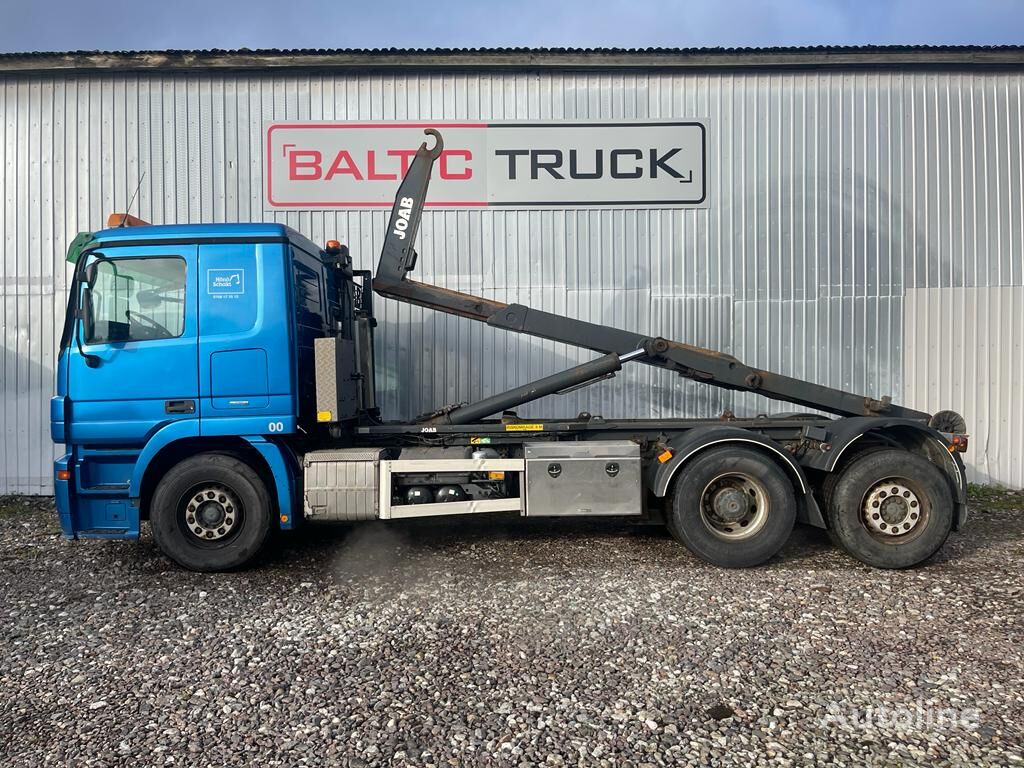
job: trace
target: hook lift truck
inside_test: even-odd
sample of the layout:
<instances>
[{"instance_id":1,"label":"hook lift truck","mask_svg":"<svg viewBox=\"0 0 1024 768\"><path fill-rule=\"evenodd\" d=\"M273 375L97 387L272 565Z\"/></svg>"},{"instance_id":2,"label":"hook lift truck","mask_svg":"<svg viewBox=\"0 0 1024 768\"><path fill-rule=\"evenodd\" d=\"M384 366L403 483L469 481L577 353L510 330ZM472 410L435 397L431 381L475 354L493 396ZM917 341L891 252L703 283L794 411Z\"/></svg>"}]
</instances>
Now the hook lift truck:
<instances>
[{"instance_id":1,"label":"hook lift truck","mask_svg":"<svg viewBox=\"0 0 1024 768\"><path fill-rule=\"evenodd\" d=\"M840 546L866 564L886 568L910 567L931 557L966 519L965 422L952 410L933 414L753 368L723 353L454 291L409 279L418 258L414 246L433 164L442 155L442 136L430 128L434 146L421 145L397 192L376 274L354 269L347 248L331 240L323 250L287 226L264 224L126 226L127 214L112 214L108 229L76 237L67 257L75 263L51 409L52 438L68 450L55 464L56 499L62 530L70 538L138 538L141 521L148 519L158 547L189 570L215 571L241 567L257 556L272 528L291 529L301 521L352 521L505 512L529 516L661 516L672 536L709 563L727 567L755 566L778 554L797 522L825 528ZM593 351L599 355L587 363L469 404L447 406L408 422L384 421L377 405L374 375L374 294ZM628 364L662 367L707 385L755 393L822 412L743 419L607 419L584 412L563 420L519 419L513 408L606 379Z\"/></svg>"}]
</instances>

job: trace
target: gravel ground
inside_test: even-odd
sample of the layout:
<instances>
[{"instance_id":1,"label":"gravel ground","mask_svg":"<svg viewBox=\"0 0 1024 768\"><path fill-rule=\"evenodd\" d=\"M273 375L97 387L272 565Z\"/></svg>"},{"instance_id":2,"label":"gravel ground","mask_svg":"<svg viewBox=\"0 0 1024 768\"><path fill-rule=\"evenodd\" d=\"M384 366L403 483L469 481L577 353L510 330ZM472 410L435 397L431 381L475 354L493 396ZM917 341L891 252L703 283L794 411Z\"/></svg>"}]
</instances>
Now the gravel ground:
<instances>
[{"instance_id":1,"label":"gravel ground","mask_svg":"<svg viewBox=\"0 0 1024 768\"><path fill-rule=\"evenodd\" d=\"M612 521L455 520L306 529L279 542L259 569L228 575L196 575L177 569L157 553L150 537L138 542L65 542L59 537L49 500L0 499L0 765L563 765L1021 765L1024 736L1024 660L1022 653L1024 494L978 491L970 526L925 567L905 572L872 571L831 548L822 532L800 528L779 559L754 571L725 571L698 562L657 528Z\"/></svg>"}]
</instances>

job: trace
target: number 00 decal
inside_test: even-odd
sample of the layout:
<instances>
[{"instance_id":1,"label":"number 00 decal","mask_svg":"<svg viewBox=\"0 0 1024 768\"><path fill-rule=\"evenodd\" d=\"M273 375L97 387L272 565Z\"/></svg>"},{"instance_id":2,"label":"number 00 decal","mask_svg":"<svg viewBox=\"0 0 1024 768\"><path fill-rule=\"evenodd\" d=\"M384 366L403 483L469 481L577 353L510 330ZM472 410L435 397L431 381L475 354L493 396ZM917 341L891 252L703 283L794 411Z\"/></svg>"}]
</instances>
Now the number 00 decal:
<instances>
[{"instance_id":1,"label":"number 00 decal","mask_svg":"<svg viewBox=\"0 0 1024 768\"><path fill-rule=\"evenodd\" d=\"M285 428L283 422L279 421L273 421L268 423L268 431L272 433L277 432L283 432Z\"/></svg>"}]
</instances>

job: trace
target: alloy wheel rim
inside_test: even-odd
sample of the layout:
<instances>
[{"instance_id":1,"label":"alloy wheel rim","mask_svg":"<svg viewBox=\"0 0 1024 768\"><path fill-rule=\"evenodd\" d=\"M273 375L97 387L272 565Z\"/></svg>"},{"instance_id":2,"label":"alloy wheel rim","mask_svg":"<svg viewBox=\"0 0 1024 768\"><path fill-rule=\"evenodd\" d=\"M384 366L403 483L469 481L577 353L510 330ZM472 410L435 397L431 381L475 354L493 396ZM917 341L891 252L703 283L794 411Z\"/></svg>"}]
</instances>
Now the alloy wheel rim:
<instances>
[{"instance_id":1,"label":"alloy wheel rim","mask_svg":"<svg viewBox=\"0 0 1024 768\"><path fill-rule=\"evenodd\" d=\"M862 522L871 534L884 540L892 540L913 535L920 529L927 515L927 510L916 491L901 478L886 478L873 485L866 494L861 509Z\"/></svg>"},{"instance_id":2,"label":"alloy wheel rim","mask_svg":"<svg viewBox=\"0 0 1024 768\"><path fill-rule=\"evenodd\" d=\"M215 542L223 540L239 529L243 512L242 505L233 490L221 484L205 483L194 487L183 497L181 510L185 529L194 537L205 542Z\"/></svg>"},{"instance_id":3,"label":"alloy wheel rim","mask_svg":"<svg viewBox=\"0 0 1024 768\"><path fill-rule=\"evenodd\" d=\"M767 491L761 482L752 476L738 472L730 472L717 476L706 485L701 495L700 506L701 516L705 526L717 537L730 542L750 538L762 530L767 522L770 511Z\"/></svg>"}]
</instances>

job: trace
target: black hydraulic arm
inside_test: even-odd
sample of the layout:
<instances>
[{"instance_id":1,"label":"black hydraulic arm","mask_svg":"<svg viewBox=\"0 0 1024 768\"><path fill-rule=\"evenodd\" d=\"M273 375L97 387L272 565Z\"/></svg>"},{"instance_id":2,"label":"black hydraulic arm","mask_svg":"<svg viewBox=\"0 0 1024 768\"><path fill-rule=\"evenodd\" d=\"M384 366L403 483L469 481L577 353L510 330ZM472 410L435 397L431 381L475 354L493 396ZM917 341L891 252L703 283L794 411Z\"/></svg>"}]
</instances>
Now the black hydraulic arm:
<instances>
[{"instance_id":1,"label":"black hydraulic arm","mask_svg":"<svg viewBox=\"0 0 1024 768\"><path fill-rule=\"evenodd\" d=\"M396 196L373 287L381 295L484 322L492 326L590 349L604 354L627 355L641 348L646 354L638 361L671 370L685 377L723 388L757 393L769 398L844 416L886 415L928 421L929 414L893 404L889 397L874 399L748 366L730 355L657 337L649 337L623 330L573 319L515 304L511 305L410 280L407 275L414 268L417 257L413 244L420 220L433 164L443 151L443 142L437 130L426 129L435 140L433 148L421 144Z\"/></svg>"},{"instance_id":2,"label":"black hydraulic arm","mask_svg":"<svg viewBox=\"0 0 1024 768\"><path fill-rule=\"evenodd\" d=\"M512 408L548 395L563 393L612 376L622 368L623 363L641 358L646 354L642 349L626 355L608 354L567 370L466 405L454 407L428 417L428 423L449 424L469 424L508 408Z\"/></svg>"},{"instance_id":3,"label":"black hydraulic arm","mask_svg":"<svg viewBox=\"0 0 1024 768\"><path fill-rule=\"evenodd\" d=\"M419 226L433 163L443 152L443 141L440 133L433 129L426 129L425 133L435 138L435 145L429 149L425 141L418 149L397 193L390 217L382 251L373 285L374 290L381 295L438 310L486 322L493 313L508 305L410 280L407 276L415 267L417 255L414 249L414 241Z\"/></svg>"}]
</instances>

